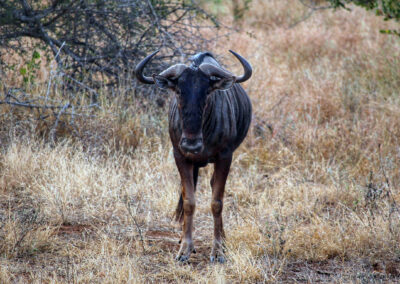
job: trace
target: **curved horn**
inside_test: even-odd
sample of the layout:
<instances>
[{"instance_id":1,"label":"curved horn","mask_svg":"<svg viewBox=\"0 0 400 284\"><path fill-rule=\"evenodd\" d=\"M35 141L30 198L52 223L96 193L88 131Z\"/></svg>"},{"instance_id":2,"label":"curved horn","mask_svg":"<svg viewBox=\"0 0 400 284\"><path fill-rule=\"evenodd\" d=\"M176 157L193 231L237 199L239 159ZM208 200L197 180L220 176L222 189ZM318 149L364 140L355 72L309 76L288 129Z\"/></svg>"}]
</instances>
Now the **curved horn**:
<instances>
[{"instance_id":1,"label":"curved horn","mask_svg":"<svg viewBox=\"0 0 400 284\"><path fill-rule=\"evenodd\" d=\"M152 77L148 77L143 75L143 70L146 65L159 51L158 49L157 51L156 51L149 55L145 58L136 66L135 71L136 78L141 82L145 84L153 84L155 83L153 78Z\"/></svg>"},{"instance_id":2,"label":"curved horn","mask_svg":"<svg viewBox=\"0 0 400 284\"><path fill-rule=\"evenodd\" d=\"M179 77L182 73L187 67L187 65L183 64L176 64L172 66L160 73L159 75L164 77L167 78L175 78Z\"/></svg>"},{"instance_id":3,"label":"curved horn","mask_svg":"<svg viewBox=\"0 0 400 284\"><path fill-rule=\"evenodd\" d=\"M199 67L200 70L204 73L209 76L213 76L221 78L235 77L233 74L226 70L218 66L212 64L206 63L202 63Z\"/></svg>"},{"instance_id":4,"label":"curved horn","mask_svg":"<svg viewBox=\"0 0 400 284\"><path fill-rule=\"evenodd\" d=\"M241 77L235 76L236 80L236 83L240 83L245 81L249 79L251 77L252 73L252 68L250 64L241 56L235 52L231 50L229 50L240 62L242 65L244 69L244 73Z\"/></svg>"}]
</instances>

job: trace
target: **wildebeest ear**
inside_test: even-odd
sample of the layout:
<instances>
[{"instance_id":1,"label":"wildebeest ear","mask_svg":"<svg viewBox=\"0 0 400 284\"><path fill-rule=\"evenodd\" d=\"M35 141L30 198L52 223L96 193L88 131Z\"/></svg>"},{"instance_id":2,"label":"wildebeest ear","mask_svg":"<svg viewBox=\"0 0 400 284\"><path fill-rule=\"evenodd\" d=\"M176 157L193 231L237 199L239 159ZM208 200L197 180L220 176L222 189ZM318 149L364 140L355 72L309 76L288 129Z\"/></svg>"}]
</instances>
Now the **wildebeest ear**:
<instances>
[{"instance_id":1,"label":"wildebeest ear","mask_svg":"<svg viewBox=\"0 0 400 284\"><path fill-rule=\"evenodd\" d=\"M213 82L211 86L211 91L218 90L225 90L231 88L232 86L235 82L235 78L233 77L229 77L227 78L223 78L215 80L213 80Z\"/></svg>"},{"instance_id":2,"label":"wildebeest ear","mask_svg":"<svg viewBox=\"0 0 400 284\"><path fill-rule=\"evenodd\" d=\"M155 84L160 88L163 89L174 89L175 87L175 85L173 81L163 76L154 74L153 76Z\"/></svg>"}]
</instances>

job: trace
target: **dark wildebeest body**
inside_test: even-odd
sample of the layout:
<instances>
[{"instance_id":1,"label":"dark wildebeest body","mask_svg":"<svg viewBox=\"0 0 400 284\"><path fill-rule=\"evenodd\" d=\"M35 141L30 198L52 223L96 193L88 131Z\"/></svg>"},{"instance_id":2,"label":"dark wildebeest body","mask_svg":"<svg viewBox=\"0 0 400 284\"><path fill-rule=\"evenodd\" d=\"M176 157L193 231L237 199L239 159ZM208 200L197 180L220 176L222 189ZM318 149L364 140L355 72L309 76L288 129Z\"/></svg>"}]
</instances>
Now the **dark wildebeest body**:
<instances>
[{"instance_id":1,"label":"dark wildebeest body","mask_svg":"<svg viewBox=\"0 0 400 284\"><path fill-rule=\"evenodd\" d=\"M211 180L212 194L211 208L214 219L214 242L211 254L211 261L224 262L222 246L224 236L221 213L222 213L225 183L229 173L233 152L241 143L247 134L251 119L252 109L250 99L239 83L249 79L251 75L251 68L247 61L239 55L232 52L243 65L245 72L243 76L237 77L222 68L210 53L199 53L192 58L192 64L188 66L181 64L174 65L161 73L152 77L147 77L142 74L143 69L146 64L156 53L149 55L136 67L136 76L141 82L149 84L155 83L161 88L173 90L176 94L170 103L169 118L169 132L173 147L175 160L181 177L182 185L182 193L176 211L177 220L183 221L183 231L181 239L181 246L177 259L181 261L186 261L194 250L192 237L193 223L193 216L195 208L195 193L199 167L205 166L209 163L214 163L214 173Z\"/></svg>"}]
</instances>

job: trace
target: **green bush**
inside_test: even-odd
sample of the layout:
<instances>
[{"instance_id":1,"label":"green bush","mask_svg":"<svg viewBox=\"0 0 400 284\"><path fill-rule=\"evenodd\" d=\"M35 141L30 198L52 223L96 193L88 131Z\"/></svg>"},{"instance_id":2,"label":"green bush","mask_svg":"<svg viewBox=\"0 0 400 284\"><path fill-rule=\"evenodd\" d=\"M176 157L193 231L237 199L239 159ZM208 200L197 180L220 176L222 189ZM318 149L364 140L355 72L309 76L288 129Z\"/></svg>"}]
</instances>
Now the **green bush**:
<instances>
[{"instance_id":1,"label":"green bush","mask_svg":"<svg viewBox=\"0 0 400 284\"><path fill-rule=\"evenodd\" d=\"M346 5L351 3L362 7L368 10L374 11L378 16L383 16L385 21L392 20L400 22L400 0L326 0L331 3L334 8L347 8ZM400 37L400 29L398 30L381 30L381 32L389 34L394 34Z\"/></svg>"}]
</instances>

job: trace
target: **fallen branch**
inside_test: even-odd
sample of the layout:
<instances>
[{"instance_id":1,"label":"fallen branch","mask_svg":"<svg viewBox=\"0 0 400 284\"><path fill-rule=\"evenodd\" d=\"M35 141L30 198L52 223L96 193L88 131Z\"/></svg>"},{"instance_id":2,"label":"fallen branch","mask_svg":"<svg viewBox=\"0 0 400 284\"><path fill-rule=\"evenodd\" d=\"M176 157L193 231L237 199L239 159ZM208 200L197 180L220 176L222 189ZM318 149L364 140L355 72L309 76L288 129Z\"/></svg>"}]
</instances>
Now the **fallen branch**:
<instances>
[{"instance_id":1,"label":"fallen branch","mask_svg":"<svg viewBox=\"0 0 400 284\"><path fill-rule=\"evenodd\" d=\"M37 105L28 103L20 102L1 101L0 101L0 104L6 104L21 107L30 108L47 109L61 109L65 106L61 106L43 105Z\"/></svg>"}]
</instances>

